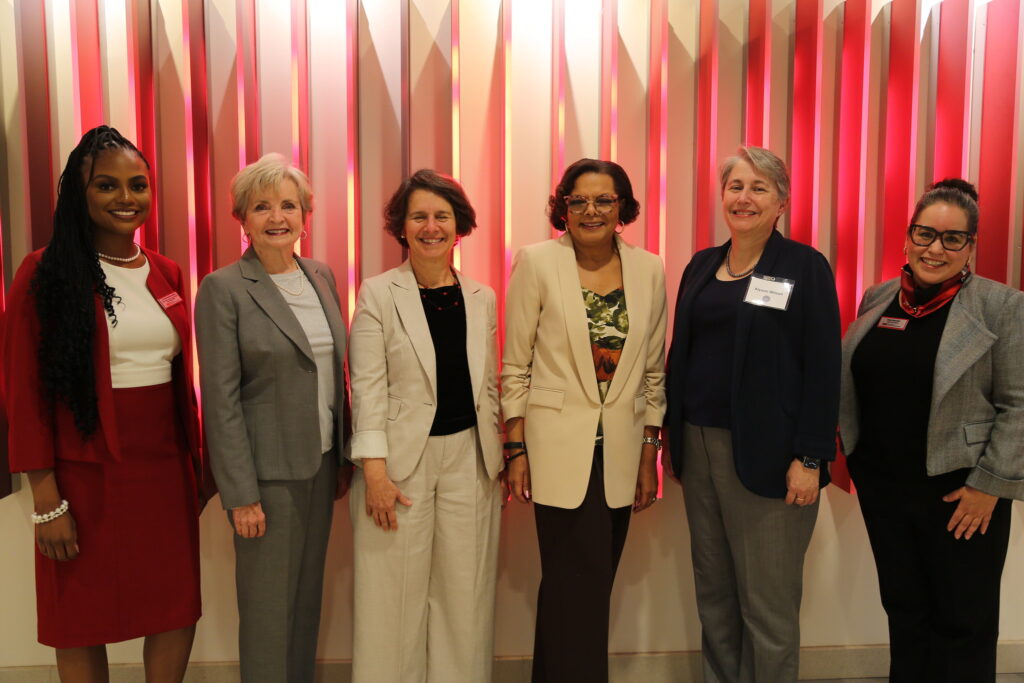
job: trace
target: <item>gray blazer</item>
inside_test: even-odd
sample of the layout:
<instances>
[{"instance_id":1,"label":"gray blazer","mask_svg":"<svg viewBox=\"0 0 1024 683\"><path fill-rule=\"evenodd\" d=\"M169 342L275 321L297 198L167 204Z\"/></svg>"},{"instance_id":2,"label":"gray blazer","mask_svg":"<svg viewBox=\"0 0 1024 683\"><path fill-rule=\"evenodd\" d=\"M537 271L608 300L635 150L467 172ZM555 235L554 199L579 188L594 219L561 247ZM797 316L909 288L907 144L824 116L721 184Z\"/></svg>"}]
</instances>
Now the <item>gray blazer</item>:
<instances>
[{"instance_id":1,"label":"gray blazer","mask_svg":"<svg viewBox=\"0 0 1024 683\"><path fill-rule=\"evenodd\" d=\"M963 468L973 468L966 482L971 487L1004 498L1024 499L1024 325L1024 292L973 274L953 301L937 352L927 438L927 472L932 476ZM850 364L857 345L879 320L901 286L897 278L869 288L862 299L857 319L850 325L843 340L843 359L840 416L840 441L845 455L855 452L858 438L858 405ZM894 416L893 429L900 428Z\"/></svg>"},{"instance_id":2,"label":"gray blazer","mask_svg":"<svg viewBox=\"0 0 1024 683\"><path fill-rule=\"evenodd\" d=\"M250 246L239 260L206 276L200 285L195 306L195 325L199 356L204 433L211 465L226 510L260 501L258 480L297 480L313 478L322 463L321 442L317 402L318 392L317 370L311 347L300 324ZM316 290L334 338L335 375L336 381L334 451L341 458L347 397L343 365L346 349L346 332L333 274L327 265L310 259L296 258L301 268Z\"/></svg>"}]
</instances>

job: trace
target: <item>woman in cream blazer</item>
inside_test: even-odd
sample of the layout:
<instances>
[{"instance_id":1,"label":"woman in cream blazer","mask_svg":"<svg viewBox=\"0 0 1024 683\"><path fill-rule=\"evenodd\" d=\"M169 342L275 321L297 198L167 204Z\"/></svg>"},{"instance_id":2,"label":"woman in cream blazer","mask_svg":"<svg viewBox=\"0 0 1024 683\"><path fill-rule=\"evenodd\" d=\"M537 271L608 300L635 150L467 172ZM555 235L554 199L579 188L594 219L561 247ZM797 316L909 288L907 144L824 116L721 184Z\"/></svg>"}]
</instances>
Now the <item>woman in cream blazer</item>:
<instances>
[{"instance_id":1,"label":"woman in cream blazer","mask_svg":"<svg viewBox=\"0 0 1024 683\"><path fill-rule=\"evenodd\" d=\"M350 354L354 428L351 457L358 465L350 503L354 529L355 579L353 681L379 683L426 681L441 683L485 683L490 680L493 655L493 612L501 502L497 476L502 467L497 392L495 295L491 289L451 269L451 252L456 240L475 228L475 214L461 187L451 178L423 169L404 181L385 208L386 230L409 250L409 261L362 283L351 331Z\"/></svg>"},{"instance_id":2,"label":"woman in cream blazer","mask_svg":"<svg viewBox=\"0 0 1024 683\"><path fill-rule=\"evenodd\" d=\"M518 501L534 501L543 576L539 593L533 681L607 681L607 648L610 593L631 514L649 507L656 499L658 434L665 408L664 363L666 304L663 266L658 257L621 240L617 228L634 221L640 209L623 168L611 162L583 159L568 167L549 204L552 225L567 232L557 239L525 247L516 257L508 289L502 406L506 422L506 452L510 484Z\"/></svg>"}]
</instances>

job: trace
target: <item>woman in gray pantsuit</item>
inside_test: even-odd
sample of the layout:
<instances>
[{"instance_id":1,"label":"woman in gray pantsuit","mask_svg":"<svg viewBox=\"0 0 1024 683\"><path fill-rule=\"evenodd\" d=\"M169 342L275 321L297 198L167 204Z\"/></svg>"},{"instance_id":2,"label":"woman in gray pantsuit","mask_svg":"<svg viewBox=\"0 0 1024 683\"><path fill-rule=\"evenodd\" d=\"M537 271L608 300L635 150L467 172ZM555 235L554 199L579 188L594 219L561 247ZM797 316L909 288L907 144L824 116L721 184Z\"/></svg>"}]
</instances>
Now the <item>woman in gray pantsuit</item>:
<instances>
[{"instance_id":1,"label":"woman in gray pantsuit","mask_svg":"<svg viewBox=\"0 0 1024 683\"><path fill-rule=\"evenodd\" d=\"M335 497L345 493L351 469L340 465L346 389L343 368L346 334L333 274L325 264L295 256L294 248L311 210L312 195L307 177L278 154L269 154L242 170L232 182L233 215L241 222L249 247L238 261L205 277L196 299L196 331L200 361L204 428L212 469L235 533L240 662L242 680L273 683L313 681L325 557Z\"/></svg>"}]
</instances>

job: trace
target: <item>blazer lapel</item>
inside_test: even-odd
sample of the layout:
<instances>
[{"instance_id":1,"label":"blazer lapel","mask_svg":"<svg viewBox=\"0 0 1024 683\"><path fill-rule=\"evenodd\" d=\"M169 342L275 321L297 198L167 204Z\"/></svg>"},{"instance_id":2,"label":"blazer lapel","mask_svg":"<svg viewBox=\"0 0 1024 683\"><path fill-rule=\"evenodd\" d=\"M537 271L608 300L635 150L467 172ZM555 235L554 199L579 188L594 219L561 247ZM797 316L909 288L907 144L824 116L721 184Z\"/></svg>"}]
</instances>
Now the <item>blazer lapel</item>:
<instances>
[{"instance_id":1,"label":"blazer lapel","mask_svg":"<svg viewBox=\"0 0 1024 683\"><path fill-rule=\"evenodd\" d=\"M733 368L734 388L738 386L738 380L742 375L742 363L746 355L746 347L748 342L755 306L749 305L740 305L737 317L737 333ZM781 248L783 238L778 231L773 229L755 269L754 274L772 274ZM739 397L733 396L734 404L738 405L736 399ZM731 241L722 246L727 248ZM795 284L798 288L801 283Z\"/></svg>"},{"instance_id":2,"label":"blazer lapel","mask_svg":"<svg viewBox=\"0 0 1024 683\"><path fill-rule=\"evenodd\" d=\"M941 338L935 362L932 402L933 411L960 377L991 348L997 338L972 312L973 306L973 294L968 280L951 304L948 319Z\"/></svg>"},{"instance_id":3,"label":"blazer lapel","mask_svg":"<svg viewBox=\"0 0 1024 683\"><path fill-rule=\"evenodd\" d=\"M465 304L466 328L466 350L474 400L479 399L483 386L483 379L486 351L486 343L493 343L488 337L486 328L487 316L486 305L481 294L481 286L457 271L457 276L461 285Z\"/></svg>"},{"instance_id":4,"label":"blazer lapel","mask_svg":"<svg viewBox=\"0 0 1024 683\"><path fill-rule=\"evenodd\" d=\"M93 352L98 409L101 428L108 448L114 460L121 461L116 415L115 413L109 354L109 337L105 311L99 294L94 297L95 305L95 342L93 346Z\"/></svg>"},{"instance_id":5,"label":"blazer lapel","mask_svg":"<svg viewBox=\"0 0 1024 683\"><path fill-rule=\"evenodd\" d=\"M621 355L606 396L606 402L610 403L620 394L630 370L637 358L647 337L650 317L651 301L650 292L644 290L649 279L644 277L637 248L626 243L616 236L616 241L619 253L629 326L628 332Z\"/></svg>"},{"instance_id":6,"label":"blazer lapel","mask_svg":"<svg viewBox=\"0 0 1024 683\"><path fill-rule=\"evenodd\" d=\"M146 286L163 310L178 334L182 345L182 352L186 361L187 370L191 375L191 345L189 319L186 303L155 265L150 261L150 272L147 278Z\"/></svg>"},{"instance_id":7,"label":"blazer lapel","mask_svg":"<svg viewBox=\"0 0 1024 683\"><path fill-rule=\"evenodd\" d=\"M391 292L401 321L420 362L428 378L435 401L437 396L436 363L432 339L423 308L416 280L410 264L407 260L397 268L391 282Z\"/></svg>"},{"instance_id":8,"label":"blazer lapel","mask_svg":"<svg viewBox=\"0 0 1024 683\"><path fill-rule=\"evenodd\" d=\"M600 402L593 356L590 343L589 324L585 308L571 237L566 233L558 239L562 249L558 259L558 278L561 294L568 341L579 378L588 397L596 404Z\"/></svg>"},{"instance_id":9,"label":"blazer lapel","mask_svg":"<svg viewBox=\"0 0 1024 683\"><path fill-rule=\"evenodd\" d=\"M339 303L331 291L329 283L312 264L309 260L297 257L298 264L312 284L318 296L334 341L334 352L336 364L339 368L343 366L345 349L343 341L345 337L345 326L341 314Z\"/></svg>"},{"instance_id":10,"label":"blazer lapel","mask_svg":"<svg viewBox=\"0 0 1024 683\"><path fill-rule=\"evenodd\" d=\"M239 266L242 276L252 281L248 290L254 301L275 324L311 361L315 361L309 342L296 317L278 290L270 275L266 272L252 248L249 246L239 262Z\"/></svg>"}]
</instances>

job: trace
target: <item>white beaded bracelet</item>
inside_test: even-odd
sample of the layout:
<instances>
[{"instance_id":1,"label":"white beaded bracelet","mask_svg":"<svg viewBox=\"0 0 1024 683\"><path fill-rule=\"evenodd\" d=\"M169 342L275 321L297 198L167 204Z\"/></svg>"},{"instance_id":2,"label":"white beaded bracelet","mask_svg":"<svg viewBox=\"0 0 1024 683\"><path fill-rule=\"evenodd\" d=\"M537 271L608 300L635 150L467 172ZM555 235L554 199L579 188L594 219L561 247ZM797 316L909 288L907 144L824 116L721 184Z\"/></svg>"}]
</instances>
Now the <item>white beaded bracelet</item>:
<instances>
[{"instance_id":1,"label":"white beaded bracelet","mask_svg":"<svg viewBox=\"0 0 1024 683\"><path fill-rule=\"evenodd\" d=\"M63 499L57 508L47 513L42 514L32 513L31 518L33 523L38 525L49 522L61 516L67 512L69 508L69 504L67 500Z\"/></svg>"}]
</instances>

